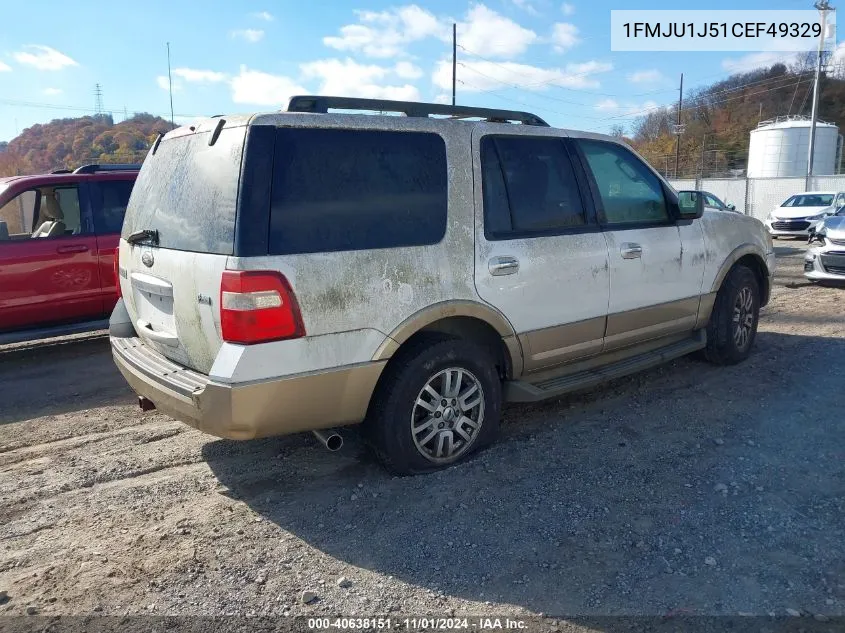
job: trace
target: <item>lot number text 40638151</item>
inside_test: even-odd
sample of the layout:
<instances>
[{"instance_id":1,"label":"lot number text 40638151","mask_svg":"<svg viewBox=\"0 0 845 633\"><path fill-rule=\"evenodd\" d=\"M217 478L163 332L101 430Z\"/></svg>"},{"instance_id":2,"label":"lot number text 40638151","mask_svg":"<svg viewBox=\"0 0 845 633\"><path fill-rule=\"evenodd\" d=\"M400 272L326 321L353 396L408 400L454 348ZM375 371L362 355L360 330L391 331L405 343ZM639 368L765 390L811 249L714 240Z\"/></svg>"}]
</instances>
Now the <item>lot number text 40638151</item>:
<instances>
[{"instance_id":1,"label":"lot number text 40638151","mask_svg":"<svg viewBox=\"0 0 845 633\"><path fill-rule=\"evenodd\" d=\"M431 617L409 618L308 618L308 628L312 630L374 630L400 628L407 631L434 630L470 630L485 631L508 630L522 630L527 628L527 622L518 619L486 617L472 618L443 618Z\"/></svg>"}]
</instances>

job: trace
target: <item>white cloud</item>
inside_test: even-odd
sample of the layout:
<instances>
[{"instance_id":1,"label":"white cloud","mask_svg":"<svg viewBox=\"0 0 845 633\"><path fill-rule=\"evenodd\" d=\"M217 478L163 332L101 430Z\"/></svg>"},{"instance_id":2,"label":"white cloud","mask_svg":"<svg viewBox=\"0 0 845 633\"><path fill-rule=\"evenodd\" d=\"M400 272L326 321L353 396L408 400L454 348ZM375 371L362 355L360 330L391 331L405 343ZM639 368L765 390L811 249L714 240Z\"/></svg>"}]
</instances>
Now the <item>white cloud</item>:
<instances>
[{"instance_id":1,"label":"white cloud","mask_svg":"<svg viewBox=\"0 0 845 633\"><path fill-rule=\"evenodd\" d=\"M620 104L612 98L606 98L596 103L594 107L600 111L614 111L620 108Z\"/></svg>"},{"instance_id":2,"label":"white cloud","mask_svg":"<svg viewBox=\"0 0 845 633\"><path fill-rule=\"evenodd\" d=\"M381 66L360 64L351 59L325 59L302 64L301 68L304 78L320 81L319 94L371 98L410 100L420 100L419 90L411 84L389 85L383 83L393 74L399 74L396 70Z\"/></svg>"},{"instance_id":3,"label":"white cloud","mask_svg":"<svg viewBox=\"0 0 845 633\"><path fill-rule=\"evenodd\" d=\"M446 38L448 30L443 22L439 20L430 12L415 5L403 6L397 10L397 14L403 26L406 37L408 37L412 40L420 40L430 37L437 37Z\"/></svg>"},{"instance_id":4,"label":"white cloud","mask_svg":"<svg viewBox=\"0 0 845 633\"><path fill-rule=\"evenodd\" d=\"M286 105L289 98L297 94L309 94L308 90L298 85L296 81L288 77L280 76L249 69L242 65L239 74L231 80L232 94L232 100L236 103L262 105L272 105L280 108Z\"/></svg>"},{"instance_id":5,"label":"white cloud","mask_svg":"<svg viewBox=\"0 0 845 633\"><path fill-rule=\"evenodd\" d=\"M727 58L722 61L722 68L727 71L732 72L743 72L752 70L756 68L768 67L778 63L790 64L796 59L796 53L772 52L759 52L746 55L739 58Z\"/></svg>"},{"instance_id":6,"label":"white cloud","mask_svg":"<svg viewBox=\"0 0 845 633\"><path fill-rule=\"evenodd\" d=\"M173 69L172 74L189 82L206 83L218 83L226 80L226 76L224 73L208 70L203 70L182 67Z\"/></svg>"},{"instance_id":7,"label":"white cloud","mask_svg":"<svg viewBox=\"0 0 845 633\"><path fill-rule=\"evenodd\" d=\"M656 102L649 100L640 103L628 101L620 103L615 100L610 98L606 98L601 100L594 104L594 109L605 114L612 114L618 117L632 116L644 114L660 107Z\"/></svg>"},{"instance_id":8,"label":"white cloud","mask_svg":"<svg viewBox=\"0 0 845 633\"><path fill-rule=\"evenodd\" d=\"M413 4L382 11L357 11L358 23L342 25L338 35L323 37L323 44L337 50L358 53L374 58L387 58L405 55L409 44L431 38L447 42L451 41L452 20L439 18L427 10ZM458 41L461 46L478 55L512 58L522 53L538 38L537 34L482 4L475 4L468 10L463 19L457 25Z\"/></svg>"},{"instance_id":9,"label":"white cloud","mask_svg":"<svg viewBox=\"0 0 845 633\"><path fill-rule=\"evenodd\" d=\"M156 77L157 84L162 90L169 91L170 87L170 83L167 76L160 75ZM182 85L180 81L174 80L172 83L172 88L173 92L177 92L182 89Z\"/></svg>"},{"instance_id":10,"label":"white cloud","mask_svg":"<svg viewBox=\"0 0 845 633\"><path fill-rule=\"evenodd\" d=\"M511 59L521 54L539 38L536 33L501 15L482 4L478 4L471 7L466 15L465 20L457 25L458 43L476 55Z\"/></svg>"},{"instance_id":11,"label":"white cloud","mask_svg":"<svg viewBox=\"0 0 845 633\"><path fill-rule=\"evenodd\" d=\"M47 88L42 91L44 95L51 96L55 96L59 95L63 93L63 90L58 88L48 87L50 88Z\"/></svg>"},{"instance_id":12,"label":"white cloud","mask_svg":"<svg viewBox=\"0 0 845 633\"><path fill-rule=\"evenodd\" d=\"M231 38L242 39L250 43L255 43L261 40L264 36L264 31L259 29L239 29L231 32Z\"/></svg>"},{"instance_id":13,"label":"white cloud","mask_svg":"<svg viewBox=\"0 0 845 633\"><path fill-rule=\"evenodd\" d=\"M614 69L612 63L606 62L602 62L594 60L591 60L583 63L572 63L567 65L566 68L567 72L576 75L585 75L608 72Z\"/></svg>"},{"instance_id":14,"label":"white cloud","mask_svg":"<svg viewBox=\"0 0 845 633\"><path fill-rule=\"evenodd\" d=\"M255 12L250 15L257 19L269 22L273 21L275 19L273 15L266 11Z\"/></svg>"},{"instance_id":15,"label":"white cloud","mask_svg":"<svg viewBox=\"0 0 845 633\"><path fill-rule=\"evenodd\" d=\"M19 63L31 66L39 70L54 71L60 70L66 67L79 66L76 61L64 54L48 46L36 45L24 46L26 50L13 53L13 56Z\"/></svg>"},{"instance_id":16,"label":"white cloud","mask_svg":"<svg viewBox=\"0 0 845 633\"><path fill-rule=\"evenodd\" d=\"M441 21L430 12L415 5L408 5L380 12L368 11L357 11L359 23L341 26L339 36L330 36L323 38L323 43L328 47L343 51L360 52L367 56L375 58L386 58L401 55L409 43L432 37L446 39L449 35L449 27L445 22Z\"/></svg>"},{"instance_id":17,"label":"white cloud","mask_svg":"<svg viewBox=\"0 0 845 633\"><path fill-rule=\"evenodd\" d=\"M407 61L399 61L394 67L395 74L401 78L406 79L417 79L423 75L422 69Z\"/></svg>"},{"instance_id":18,"label":"white cloud","mask_svg":"<svg viewBox=\"0 0 845 633\"><path fill-rule=\"evenodd\" d=\"M0 72L9 72L12 70L11 67L1 61L0 62Z\"/></svg>"},{"instance_id":19,"label":"white cloud","mask_svg":"<svg viewBox=\"0 0 845 633\"><path fill-rule=\"evenodd\" d=\"M440 104L448 105L451 104L451 94L440 93L435 97L434 102Z\"/></svg>"},{"instance_id":20,"label":"white cloud","mask_svg":"<svg viewBox=\"0 0 845 633\"><path fill-rule=\"evenodd\" d=\"M535 16L539 15L539 12L534 5L529 2L529 0L511 0L514 5L530 14Z\"/></svg>"},{"instance_id":21,"label":"white cloud","mask_svg":"<svg viewBox=\"0 0 845 633\"><path fill-rule=\"evenodd\" d=\"M638 84L649 83L657 83L665 79L660 71L656 69L650 69L648 70L635 71L627 76L628 80L632 83Z\"/></svg>"},{"instance_id":22,"label":"white cloud","mask_svg":"<svg viewBox=\"0 0 845 633\"><path fill-rule=\"evenodd\" d=\"M575 6L569 3L565 2L561 5L561 9L564 15L569 16L573 15L575 12Z\"/></svg>"},{"instance_id":23,"label":"white cloud","mask_svg":"<svg viewBox=\"0 0 845 633\"><path fill-rule=\"evenodd\" d=\"M578 35L579 31L577 27L570 23L557 23L553 25L552 37L552 41L555 51L559 52L563 52L577 45L580 41Z\"/></svg>"},{"instance_id":24,"label":"white cloud","mask_svg":"<svg viewBox=\"0 0 845 633\"><path fill-rule=\"evenodd\" d=\"M484 61L462 62L457 69L457 79L461 82L462 90L473 92L484 90L500 89L505 85L517 85L523 89L541 91L553 86L575 89L592 89L600 87L599 81L595 78L596 74L612 70L612 64L594 61L577 64L569 64L564 68L541 68L525 64L511 62L493 63ZM434 84L442 90L451 90L451 61L443 60L436 65L432 79Z\"/></svg>"}]
</instances>

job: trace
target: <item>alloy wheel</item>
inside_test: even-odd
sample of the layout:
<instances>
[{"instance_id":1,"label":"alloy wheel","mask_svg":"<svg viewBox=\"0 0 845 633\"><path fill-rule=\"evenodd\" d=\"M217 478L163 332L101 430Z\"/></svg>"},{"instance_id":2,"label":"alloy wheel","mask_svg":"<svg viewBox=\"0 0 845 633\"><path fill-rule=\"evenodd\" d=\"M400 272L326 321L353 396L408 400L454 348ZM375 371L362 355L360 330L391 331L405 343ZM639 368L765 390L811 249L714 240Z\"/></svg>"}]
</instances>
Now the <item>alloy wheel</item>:
<instances>
[{"instance_id":1,"label":"alloy wheel","mask_svg":"<svg viewBox=\"0 0 845 633\"><path fill-rule=\"evenodd\" d=\"M431 376L419 393L413 407L410 421L413 440L418 452L433 463L448 463L456 460L467 451L478 435L484 420L484 395L481 383L475 375L465 369L455 367L442 370Z\"/></svg>"},{"instance_id":2,"label":"alloy wheel","mask_svg":"<svg viewBox=\"0 0 845 633\"><path fill-rule=\"evenodd\" d=\"M734 343L739 350L745 350L750 343L753 330L755 316L754 309L754 295L750 287L745 286L738 292L733 311L734 337Z\"/></svg>"}]
</instances>

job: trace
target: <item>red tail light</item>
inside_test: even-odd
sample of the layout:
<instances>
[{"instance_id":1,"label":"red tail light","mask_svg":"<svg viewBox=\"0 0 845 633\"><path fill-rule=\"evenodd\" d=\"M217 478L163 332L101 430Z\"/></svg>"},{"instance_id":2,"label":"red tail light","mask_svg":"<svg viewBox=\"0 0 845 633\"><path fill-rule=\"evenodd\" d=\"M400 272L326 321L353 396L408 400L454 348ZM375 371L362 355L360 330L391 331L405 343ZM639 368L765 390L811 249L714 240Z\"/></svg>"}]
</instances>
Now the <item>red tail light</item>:
<instances>
[{"instance_id":1,"label":"red tail light","mask_svg":"<svg viewBox=\"0 0 845 633\"><path fill-rule=\"evenodd\" d=\"M287 279L280 273L272 271L224 271L222 276L220 301L222 338L227 342L249 344L303 337L305 332L296 298Z\"/></svg>"},{"instance_id":2,"label":"red tail light","mask_svg":"<svg viewBox=\"0 0 845 633\"><path fill-rule=\"evenodd\" d=\"M119 265L119 248L114 250L113 259L114 274L116 289L116 293L118 300L122 295L120 282Z\"/></svg>"}]
</instances>

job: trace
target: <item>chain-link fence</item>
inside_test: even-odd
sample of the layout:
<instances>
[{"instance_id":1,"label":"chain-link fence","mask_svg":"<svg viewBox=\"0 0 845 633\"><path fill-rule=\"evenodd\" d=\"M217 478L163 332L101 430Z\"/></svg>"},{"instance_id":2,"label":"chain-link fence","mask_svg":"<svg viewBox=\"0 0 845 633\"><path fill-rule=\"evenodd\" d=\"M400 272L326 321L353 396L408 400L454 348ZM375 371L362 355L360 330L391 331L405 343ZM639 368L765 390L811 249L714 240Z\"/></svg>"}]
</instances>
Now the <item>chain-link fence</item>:
<instances>
[{"instance_id":1,"label":"chain-link fence","mask_svg":"<svg viewBox=\"0 0 845 633\"><path fill-rule=\"evenodd\" d=\"M845 174L835 176L815 176L811 178L762 178L748 179L744 178L716 179L710 178L669 180L675 190L702 190L711 193L727 204L735 204L737 211L764 220L774 208L783 203L789 196L806 191L827 191L834 192L845 191Z\"/></svg>"}]
</instances>

